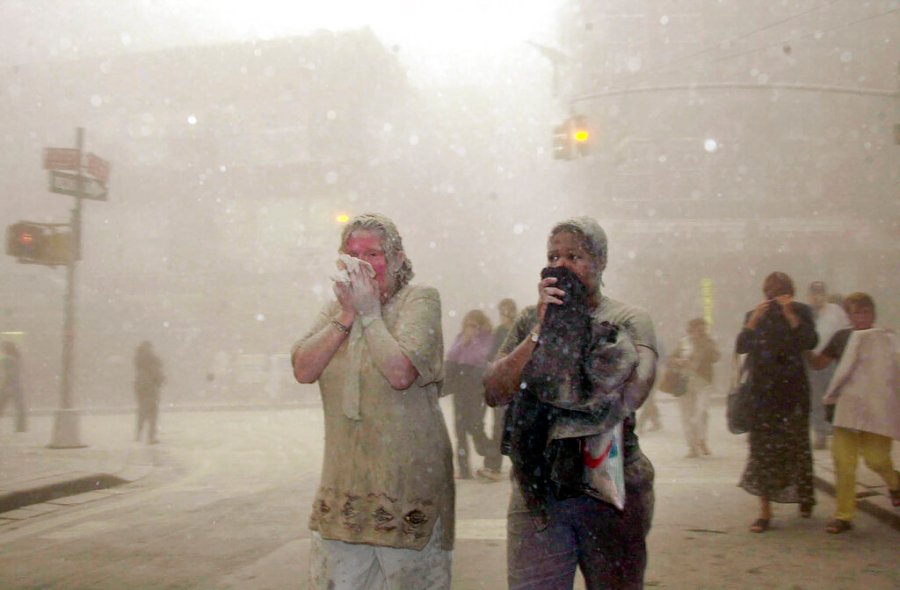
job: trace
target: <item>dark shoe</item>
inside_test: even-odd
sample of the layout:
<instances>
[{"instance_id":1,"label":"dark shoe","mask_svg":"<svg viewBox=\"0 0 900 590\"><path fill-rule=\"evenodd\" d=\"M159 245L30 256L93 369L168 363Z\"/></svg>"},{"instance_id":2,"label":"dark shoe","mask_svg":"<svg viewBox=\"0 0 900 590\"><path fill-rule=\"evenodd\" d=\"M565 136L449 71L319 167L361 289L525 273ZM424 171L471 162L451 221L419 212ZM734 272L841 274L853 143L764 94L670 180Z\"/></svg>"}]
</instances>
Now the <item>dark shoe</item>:
<instances>
[{"instance_id":1,"label":"dark shoe","mask_svg":"<svg viewBox=\"0 0 900 590\"><path fill-rule=\"evenodd\" d=\"M852 525L849 521L838 519L832 519L826 526L826 531L831 534L839 534L843 533L852 529Z\"/></svg>"},{"instance_id":2,"label":"dark shoe","mask_svg":"<svg viewBox=\"0 0 900 590\"><path fill-rule=\"evenodd\" d=\"M762 518L757 518L750 527L750 531L754 533L763 533L769 529L770 519Z\"/></svg>"},{"instance_id":3,"label":"dark shoe","mask_svg":"<svg viewBox=\"0 0 900 590\"><path fill-rule=\"evenodd\" d=\"M800 516L803 518L809 518L812 516L813 508L813 504L801 503L799 510Z\"/></svg>"}]
</instances>

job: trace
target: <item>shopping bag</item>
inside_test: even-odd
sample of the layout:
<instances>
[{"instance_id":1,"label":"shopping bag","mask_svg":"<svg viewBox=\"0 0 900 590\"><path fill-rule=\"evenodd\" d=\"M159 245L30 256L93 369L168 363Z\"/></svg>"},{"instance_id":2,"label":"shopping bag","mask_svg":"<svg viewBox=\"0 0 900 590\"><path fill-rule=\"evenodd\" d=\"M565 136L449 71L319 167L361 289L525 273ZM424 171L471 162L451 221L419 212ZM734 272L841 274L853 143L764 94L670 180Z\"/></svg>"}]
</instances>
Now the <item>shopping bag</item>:
<instances>
[{"instance_id":1,"label":"shopping bag","mask_svg":"<svg viewBox=\"0 0 900 590\"><path fill-rule=\"evenodd\" d=\"M582 438L582 451L584 467L584 481L587 491L590 495L615 506L620 510L624 509L626 498L624 476L623 433L621 421L612 429L602 434Z\"/></svg>"}]
</instances>

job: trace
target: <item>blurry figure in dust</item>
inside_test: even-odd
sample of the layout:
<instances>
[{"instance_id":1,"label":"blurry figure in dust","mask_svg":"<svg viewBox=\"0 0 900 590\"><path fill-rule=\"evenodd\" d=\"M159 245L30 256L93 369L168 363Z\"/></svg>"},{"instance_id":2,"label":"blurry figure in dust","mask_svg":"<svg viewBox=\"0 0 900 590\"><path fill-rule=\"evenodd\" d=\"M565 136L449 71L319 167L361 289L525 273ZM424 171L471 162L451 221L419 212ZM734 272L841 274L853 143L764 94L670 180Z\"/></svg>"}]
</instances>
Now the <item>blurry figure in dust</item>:
<instances>
[{"instance_id":1,"label":"blurry figure in dust","mask_svg":"<svg viewBox=\"0 0 900 590\"><path fill-rule=\"evenodd\" d=\"M678 398L680 405L683 429L688 449L687 457L692 458L710 454L707 442L708 420L708 407L713 391L713 366L721 357L717 343L708 335L708 324L704 318L692 318L687 325L687 335L681 339L675 352L669 360L670 366L678 368L687 378L686 392Z\"/></svg>"},{"instance_id":2,"label":"blurry figure in dust","mask_svg":"<svg viewBox=\"0 0 900 590\"><path fill-rule=\"evenodd\" d=\"M457 336L447 354L445 365L445 394L453 394L454 419L457 442L456 454L458 471L457 477L461 479L472 479L470 462L468 438L471 437L476 451L479 455L486 456L493 442L486 436L484 429L485 408L482 379L493 345L492 325L485 313L480 310L475 309L468 312L464 317L462 330Z\"/></svg>"},{"instance_id":3,"label":"blurry figure in dust","mask_svg":"<svg viewBox=\"0 0 900 590\"><path fill-rule=\"evenodd\" d=\"M808 286L808 301L813 313L818 343L810 353L820 355L837 331L850 327L850 320L840 305L828 301L828 294L825 282L815 281ZM813 442L813 449L820 450L827 448L827 439L831 432L831 425L825 420L825 410L822 400L835 372L835 365L829 364L818 370L809 364L808 375L811 397L810 404L811 408L810 419L814 437Z\"/></svg>"},{"instance_id":4,"label":"blurry figure in dust","mask_svg":"<svg viewBox=\"0 0 900 590\"><path fill-rule=\"evenodd\" d=\"M148 425L148 444L154 444L158 443L157 434L157 427L160 397L160 389L165 380L161 361L158 356L154 353L152 343L145 340L137 347L134 359L135 371L135 379L134 386L138 404L135 440L140 441L144 424Z\"/></svg>"},{"instance_id":5,"label":"blurry figure in dust","mask_svg":"<svg viewBox=\"0 0 900 590\"><path fill-rule=\"evenodd\" d=\"M25 406L21 378L21 363L19 351L15 343L5 340L2 344L2 371L0 371L0 417L4 413L7 403L12 399L16 414L16 432L25 432L27 428L27 410Z\"/></svg>"}]
</instances>

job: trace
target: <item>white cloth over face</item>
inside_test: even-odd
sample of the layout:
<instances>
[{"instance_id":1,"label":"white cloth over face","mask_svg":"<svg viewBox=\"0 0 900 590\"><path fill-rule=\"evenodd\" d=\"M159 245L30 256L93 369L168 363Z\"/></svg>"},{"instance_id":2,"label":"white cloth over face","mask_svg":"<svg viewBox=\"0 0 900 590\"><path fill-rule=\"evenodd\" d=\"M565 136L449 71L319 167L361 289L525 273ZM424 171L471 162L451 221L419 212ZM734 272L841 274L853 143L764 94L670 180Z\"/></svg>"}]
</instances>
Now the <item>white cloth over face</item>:
<instances>
[{"instance_id":1,"label":"white cloth over face","mask_svg":"<svg viewBox=\"0 0 900 590\"><path fill-rule=\"evenodd\" d=\"M351 280L351 273L363 271L371 278L375 278L375 272L371 264L360 259L341 253L336 263L338 272L330 278L336 283L344 283L349 284ZM355 420L361 420L360 409L360 391L358 379L347 379L342 394L342 409L346 417ZM361 322L353 322L348 340L350 364L349 370L351 375L358 375L361 363L362 346L364 346Z\"/></svg>"}]
</instances>

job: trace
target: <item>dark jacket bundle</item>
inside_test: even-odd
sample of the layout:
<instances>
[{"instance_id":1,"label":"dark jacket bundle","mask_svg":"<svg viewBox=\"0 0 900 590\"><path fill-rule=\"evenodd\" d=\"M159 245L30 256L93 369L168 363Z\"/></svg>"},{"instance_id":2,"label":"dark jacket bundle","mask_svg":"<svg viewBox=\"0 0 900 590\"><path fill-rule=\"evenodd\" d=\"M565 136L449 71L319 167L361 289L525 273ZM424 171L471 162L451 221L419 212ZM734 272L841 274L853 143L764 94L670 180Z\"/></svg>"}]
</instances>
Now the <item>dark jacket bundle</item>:
<instances>
[{"instance_id":1,"label":"dark jacket bundle","mask_svg":"<svg viewBox=\"0 0 900 590\"><path fill-rule=\"evenodd\" d=\"M637 354L628 336L610 323L592 323L587 289L572 272L564 268L547 268L542 271L542 277L557 277L556 286L566 292L563 305L550 305L545 314L539 343L522 372L523 390L511 403L506 415L503 452L511 458L513 470L529 509L536 516L544 515L546 501L551 490L560 498L582 493L584 484L581 438L607 432L626 416L621 388L637 364Z\"/></svg>"}]
</instances>

